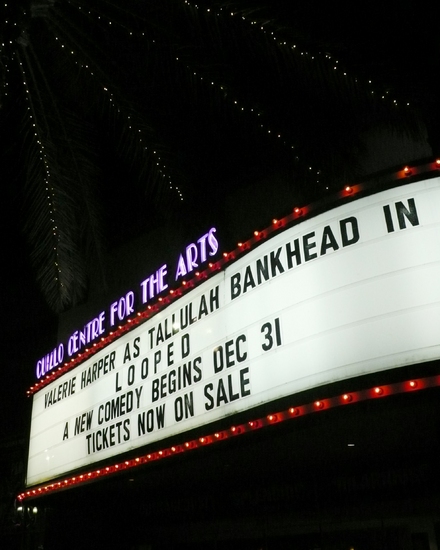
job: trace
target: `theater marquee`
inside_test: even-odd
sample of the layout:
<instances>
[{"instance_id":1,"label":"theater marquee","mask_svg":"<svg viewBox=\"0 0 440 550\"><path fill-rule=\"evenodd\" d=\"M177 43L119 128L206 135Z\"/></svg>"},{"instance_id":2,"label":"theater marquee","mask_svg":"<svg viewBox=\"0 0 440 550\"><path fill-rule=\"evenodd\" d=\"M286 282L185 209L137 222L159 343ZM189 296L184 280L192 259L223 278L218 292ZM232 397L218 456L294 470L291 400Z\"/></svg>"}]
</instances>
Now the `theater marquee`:
<instances>
[{"instance_id":1,"label":"theater marquee","mask_svg":"<svg viewBox=\"0 0 440 550\"><path fill-rule=\"evenodd\" d=\"M27 480L29 487L112 457L303 390L351 377L440 358L440 178L435 178L383 191L340 206L278 233L170 305L34 395Z\"/></svg>"}]
</instances>

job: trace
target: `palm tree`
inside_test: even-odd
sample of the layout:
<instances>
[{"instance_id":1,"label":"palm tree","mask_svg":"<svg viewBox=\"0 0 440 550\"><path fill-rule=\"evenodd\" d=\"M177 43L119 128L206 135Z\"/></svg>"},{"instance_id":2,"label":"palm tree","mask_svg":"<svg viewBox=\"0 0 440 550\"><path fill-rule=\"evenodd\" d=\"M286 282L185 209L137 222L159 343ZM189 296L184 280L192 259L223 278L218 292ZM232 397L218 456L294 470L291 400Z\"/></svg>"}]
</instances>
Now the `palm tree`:
<instances>
[{"instance_id":1,"label":"palm tree","mask_svg":"<svg viewBox=\"0 0 440 550\"><path fill-rule=\"evenodd\" d=\"M316 38L278 20L281 4L250 1L131 0L5 0L1 38L0 64L2 152L10 176L23 195L25 230L36 275L49 306L58 313L80 302L86 295L91 266L99 266L105 237L113 243L152 227L182 211L192 211L206 201L207 191L213 205L240 180L247 183L258 174L282 171L305 200L321 197L331 186L366 171L361 161L371 132L382 129L421 140L424 131L417 112L386 89L375 88L364 79L355 77L327 52L327 44L319 44Z\"/></svg>"}]
</instances>

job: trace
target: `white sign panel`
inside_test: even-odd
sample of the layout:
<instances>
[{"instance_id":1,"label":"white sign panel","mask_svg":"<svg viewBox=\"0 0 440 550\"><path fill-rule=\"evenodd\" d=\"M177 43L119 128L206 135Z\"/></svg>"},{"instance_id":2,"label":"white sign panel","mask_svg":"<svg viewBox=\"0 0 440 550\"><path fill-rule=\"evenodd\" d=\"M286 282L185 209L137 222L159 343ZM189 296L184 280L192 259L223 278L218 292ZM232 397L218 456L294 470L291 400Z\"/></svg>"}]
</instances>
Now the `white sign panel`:
<instances>
[{"instance_id":1,"label":"white sign panel","mask_svg":"<svg viewBox=\"0 0 440 550\"><path fill-rule=\"evenodd\" d=\"M34 395L27 482L29 487L108 458L291 394L327 383L377 371L440 358L440 179L436 178L392 189L354 201L310 219L274 236L147 321Z\"/></svg>"}]
</instances>

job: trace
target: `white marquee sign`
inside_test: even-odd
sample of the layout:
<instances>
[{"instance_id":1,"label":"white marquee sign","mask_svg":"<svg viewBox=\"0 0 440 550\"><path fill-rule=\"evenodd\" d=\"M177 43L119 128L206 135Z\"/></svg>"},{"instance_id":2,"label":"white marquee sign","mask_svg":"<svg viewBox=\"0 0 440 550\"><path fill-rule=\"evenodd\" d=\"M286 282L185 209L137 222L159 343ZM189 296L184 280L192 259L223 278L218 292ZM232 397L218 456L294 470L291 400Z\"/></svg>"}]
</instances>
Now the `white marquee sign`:
<instances>
[{"instance_id":1,"label":"white marquee sign","mask_svg":"<svg viewBox=\"0 0 440 550\"><path fill-rule=\"evenodd\" d=\"M305 221L269 239L150 319L34 395L28 468L27 485L32 486L92 464L302 390L364 374L440 358L440 178L436 178L387 190L349 203Z\"/></svg>"}]
</instances>

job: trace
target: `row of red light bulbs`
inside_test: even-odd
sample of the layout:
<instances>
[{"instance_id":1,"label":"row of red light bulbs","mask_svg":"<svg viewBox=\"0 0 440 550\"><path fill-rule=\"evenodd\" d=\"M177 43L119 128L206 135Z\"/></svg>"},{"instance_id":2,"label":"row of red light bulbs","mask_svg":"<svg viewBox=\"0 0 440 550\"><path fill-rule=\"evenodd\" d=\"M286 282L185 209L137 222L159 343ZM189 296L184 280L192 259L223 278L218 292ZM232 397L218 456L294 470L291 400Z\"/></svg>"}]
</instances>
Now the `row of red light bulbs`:
<instances>
[{"instance_id":1,"label":"row of red light bulbs","mask_svg":"<svg viewBox=\"0 0 440 550\"><path fill-rule=\"evenodd\" d=\"M414 379L351 392L319 400L303 405L292 407L284 411L274 413L261 418L204 436L132 459L104 467L25 491L17 496L19 502L64 489L131 469L135 467L202 447L265 427L296 418L303 417L312 413L331 409L335 407L362 402L367 400L436 387L440 387L440 375L418 379Z\"/></svg>"}]
</instances>

